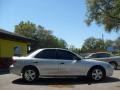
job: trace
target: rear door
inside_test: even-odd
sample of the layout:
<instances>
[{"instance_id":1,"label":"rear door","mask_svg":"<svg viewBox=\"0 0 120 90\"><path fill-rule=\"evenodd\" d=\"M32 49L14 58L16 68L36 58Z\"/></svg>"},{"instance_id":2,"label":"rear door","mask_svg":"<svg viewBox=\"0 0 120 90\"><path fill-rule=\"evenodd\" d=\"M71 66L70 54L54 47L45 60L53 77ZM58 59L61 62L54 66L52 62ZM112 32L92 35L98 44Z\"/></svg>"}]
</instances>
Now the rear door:
<instances>
[{"instance_id":1,"label":"rear door","mask_svg":"<svg viewBox=\"0 0 120 90\"><path fill-rule=\"evenodd\" d=\"M40 52L35 56L36 60L33 62L39 62L35 64L39 67L40 73L40 75L47 75L45 76L54 75L59 75L58 72L58 65L60 62L56 60L56 49L46 49Z\"/></svg>"}]
</instances>

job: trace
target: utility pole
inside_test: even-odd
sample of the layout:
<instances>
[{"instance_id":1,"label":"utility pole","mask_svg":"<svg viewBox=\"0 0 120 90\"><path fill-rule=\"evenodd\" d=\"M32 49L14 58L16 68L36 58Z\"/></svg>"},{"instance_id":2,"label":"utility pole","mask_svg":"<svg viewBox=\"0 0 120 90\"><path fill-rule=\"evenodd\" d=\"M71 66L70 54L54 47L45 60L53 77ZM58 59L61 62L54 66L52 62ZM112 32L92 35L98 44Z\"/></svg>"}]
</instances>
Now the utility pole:
<instances>
[{"instance_id":1,"label":"utility pole","mask_svg":"<svg viewBox=\"0 0 120 90\"><path fill-rule=\"evenodd\" d=\"M104 36L102 32L102 39L104 42Z\"/></svg>"},{"instance_id":2,"label":"utility pole","mask_svg":"<svg viewBox=\"0 0 120 90\"><path fill-rule=\"evenodd\" d=\"M102 38L104 45L104 50L105 48L104 36L102 32Z\"/></svg>"}]
</instances>

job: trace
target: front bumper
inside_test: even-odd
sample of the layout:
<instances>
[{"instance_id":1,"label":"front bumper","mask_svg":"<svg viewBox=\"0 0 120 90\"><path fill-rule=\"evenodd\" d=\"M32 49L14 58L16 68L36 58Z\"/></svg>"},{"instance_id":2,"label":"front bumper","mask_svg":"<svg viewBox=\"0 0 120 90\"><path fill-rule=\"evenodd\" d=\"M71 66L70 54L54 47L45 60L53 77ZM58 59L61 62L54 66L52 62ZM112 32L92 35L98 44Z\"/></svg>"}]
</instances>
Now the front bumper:
<instances>
[{"instance_id":1,"label":"front bumper","mask_svg":"<svg viewBox=\"0 0 120 90\"><path fill-rule=\"evenodd\" d=\"M117 69L120 69L120 65L119 66L118 64Z\"/></svg>"},{"instance_id":2,"label":"front bumper","mask_svg":"<svg viewBox=\"0 0 120 90\"><path fill-rule=\"evenodd\" d=\"M113 68L112 66L108 66L106 69L106 76L112 76L113 74L114 69Z\"/></svg>"}]
</instances>

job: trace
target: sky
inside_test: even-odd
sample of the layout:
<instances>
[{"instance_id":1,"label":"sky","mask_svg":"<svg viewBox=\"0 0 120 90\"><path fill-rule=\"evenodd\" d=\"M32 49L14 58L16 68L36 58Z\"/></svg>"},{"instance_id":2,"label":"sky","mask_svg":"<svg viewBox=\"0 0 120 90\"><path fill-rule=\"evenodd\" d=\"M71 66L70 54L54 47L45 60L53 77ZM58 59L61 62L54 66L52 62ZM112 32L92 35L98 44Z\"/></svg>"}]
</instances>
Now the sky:
<instances>
[{"instance_id":1,"label":"sky","mask_svg":"<svg viewBox=\"0 0 120 90\"><path fill-rule=\"evenodd\" d=\"M120 33L113 32L109 33L105 32L103 26L99 26L94 23L93 22L91 26L87 26L85 22L86 16L86 0L0 0L0 28L9 31L14 32L14 26L20 23L20 21L28 21L28 20L38 25L42 25L44 27L49 30L52 30L54 35L65 40L69 45L73 45L78 48L80 48L83 44L86 39L90 37L101 38L102 38L102 33L104 36L104 40L109 40L107 39L114 40L120 36Z\"/></svg>"}]
</instances>

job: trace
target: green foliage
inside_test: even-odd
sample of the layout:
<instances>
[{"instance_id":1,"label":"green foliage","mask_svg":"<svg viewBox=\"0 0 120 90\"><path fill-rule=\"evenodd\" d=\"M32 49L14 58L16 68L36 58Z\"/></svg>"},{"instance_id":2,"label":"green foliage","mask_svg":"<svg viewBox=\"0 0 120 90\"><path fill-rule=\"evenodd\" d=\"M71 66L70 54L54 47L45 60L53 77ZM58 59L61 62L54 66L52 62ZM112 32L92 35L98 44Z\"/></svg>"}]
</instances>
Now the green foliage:
<instances>
[{"instance_id":1,"label":"green foliage","mask_svg":"<svg viewBox=\"0 0 120 90\"><path fill-rule=\"evenodd\" d=\"M101 39L97 39L93 37L89 37L91 38L86 39L81 49L81 52L91 52L100 51L104 51L105 49L105 44L103 40Z\"/></svg>"},{"instance_id":2,"label":"green foliage","mask_svg":"<svg viewBox=\"0 0 120 90\"><path fill-rule=\"evenodd\" d=\"M106 40L105 44L107 48L108 47L113 46L114 42L115 41L110 40Z\"/></svg>"},{"instance_id":3,"label":"green foliage","mask_svg":"<svg viewBox=\"0 0 120 90\"><path fill-rule=\"evenodd\" d=\"M15 25L15 33L22 35L27 37L32 38L34 37L33 33L35 33L36 29L36 25L29 21L25 22L21 21L18 25Z\"/></svg>"},{"instance_id":4,"label":"green foliage","mask_svg":"<svg viewBox=\"0 0 120 90\"><path fill-rule=\"evenodd\" d=\"M15 33L28 37L33 39L34 41L33 43L32 41L31 48L32 46L32 51L37 49L40 48L67 48L67 44L65 40L57 38L57 37L53 35L51 30L47 30L43 27L39 25L37 26L36 24L32 24L34 23L27 21L29 22L22 22L24 21L21 22L17 25L15 27Z\"/></svg>"},{"instance_id":5,"label":"green foliage","mask_svg":"<svg viewBox=\"0 0 120 90\"><path fill-rule=\"evenodd\" d=\"M114 54L120 54L120 37L115 40L114 41L110 40L103 41L102 39L98 39L93 37L89 37L91 38L86 39L81 49L81 53L86 53L93 52L106 51L107 51L108 46L109 47L113 47L114 49L115 50L111 52Z\"/></svg>"},{"instance_id":6,"label":"green foliage","mask_svg":"<svg viewBox=\"0 0 120 90\"><path fill-rule=\"evenodd\" d=\"M120 0L87 0L87 18L86 22L88 25L92 24L90 23L95 21L98 25L104 25L106 31L111 32L112 30L115 31L119 31L120 27Z\"/></svg>"},{"instance_id":7,"label":"green foliage","mask_svg":"<svg viewBox=\"0 0 120 90\"><path fill-rule=\"evenodd\" d=\"M115 44L119 49L120 51L120 37L118 37L114 42Z\"/></svg>"},{"instance_id":8,"label":"green foliage","mask_svg":"<svg viewBox=\"0 0 120 90\"><path fill-rule=\"evenodd\" d=\"M80 54L81 51L80 48L75 48L75 46L71 45L68 47L68 51L69 50L75 53Z\"/></svg>"}]
</instances>

